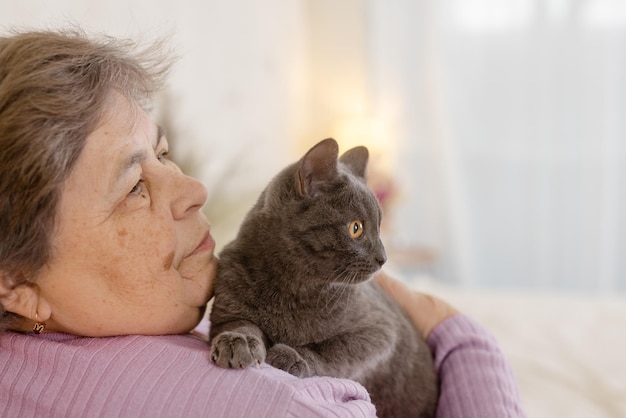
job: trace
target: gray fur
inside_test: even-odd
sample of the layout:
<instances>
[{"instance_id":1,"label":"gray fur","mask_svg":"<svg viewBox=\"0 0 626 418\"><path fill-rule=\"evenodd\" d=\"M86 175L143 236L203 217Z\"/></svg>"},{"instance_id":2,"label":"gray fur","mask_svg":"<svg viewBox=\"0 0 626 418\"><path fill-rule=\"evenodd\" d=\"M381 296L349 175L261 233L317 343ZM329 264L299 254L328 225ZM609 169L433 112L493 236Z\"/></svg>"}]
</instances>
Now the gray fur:
<instances>
[{"instance_id":1,"label":"gray fur","mask_svg":"<svg viewBox=\"0 0 626 418\"><path fill-rule=\"evenodd\" d=\"M338 160L338 145L333 139L326 139L315 146L299 161L285 168L271 181L243 222L237 237L221 253L215 288L215 298L210 317L211 359L220 367L244 368L264 361L299 377L322 375L355 379L368 389L380 417L418 417L434 416L438 392L432 358L429 349L399 307L370 279L387 259L379 234L381 209L374 195L365 184L364 175L368 157L367 148L359 147L349 150ZM347 227L354 220L362 220L363 235L353 240Z\"/></svg>"}]
</instances>

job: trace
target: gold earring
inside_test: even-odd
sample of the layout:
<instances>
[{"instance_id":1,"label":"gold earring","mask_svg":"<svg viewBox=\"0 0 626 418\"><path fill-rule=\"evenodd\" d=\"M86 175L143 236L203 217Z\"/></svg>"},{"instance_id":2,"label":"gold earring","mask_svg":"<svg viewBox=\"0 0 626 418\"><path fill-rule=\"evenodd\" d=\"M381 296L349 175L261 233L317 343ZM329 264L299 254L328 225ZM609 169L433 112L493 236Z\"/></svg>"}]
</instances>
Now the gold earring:
<instances>
[{"instance_id":1,"label":"gold earring","mask_svg":"<svg viewBox=\"0 0 626 418\"><path fill-rule=\"evenodd\" d=\"M38 313L35 314L36 320L35 318L35 323L32 330L35 334L39 334L45 330L46 324L45 322L41 323L39 322Z\"/></svg>"}]
</instances>

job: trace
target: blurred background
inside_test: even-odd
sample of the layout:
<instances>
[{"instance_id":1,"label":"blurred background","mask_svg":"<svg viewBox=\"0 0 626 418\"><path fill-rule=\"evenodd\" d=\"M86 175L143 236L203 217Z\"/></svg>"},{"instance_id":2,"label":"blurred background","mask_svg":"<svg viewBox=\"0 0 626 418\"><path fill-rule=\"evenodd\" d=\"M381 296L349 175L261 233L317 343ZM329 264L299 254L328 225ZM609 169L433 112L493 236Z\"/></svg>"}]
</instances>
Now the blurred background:
<instances>
[{"instance_id":1,"label":"blurred background","mask_svg":"<svg viewBox=\"0 0 626 418\"><path fill-rule=\"evenodd\" d=\"M369 182L384 204L383 237L390 259L386 268L416 287L440 295L492 331L514 367L529 417L626 417L626 153L626 0L87 0L0 0L0 31L79 25L87 30L143 40L167 37L179 61L164 92L157 100L156 119L166 127L174 159L206 185L210 197L205 209L219 248L233 238L242 219L270 178L324 137L336 137L343 151L359 143L370 148Z\"/></svg>"},{"instance_id":2,"label":"blurred background","mask_svg":"<svg viewBox=\"0 0 626 418\"><path fill-rule=\"evenodd\" d=\"M147 40L166 36L180 60L159 102L158 117L167 127L177 161L206 184L210 198L206 208L220 247L232 238L242 217L271 176L324 137L335 136L344 150L356 144L366 144L372 153L369 182L383 200L385 211L384 239L390 256L390 265L410 277L424 272L446 283L476 288L546 289L605 293L626 291L626 242L626 2L619 0L198 0L160 1L120 0L0 0L0 25L3 31L30 27L49 28L75 23L88 30Z\"/></svg>"}]
</instances>

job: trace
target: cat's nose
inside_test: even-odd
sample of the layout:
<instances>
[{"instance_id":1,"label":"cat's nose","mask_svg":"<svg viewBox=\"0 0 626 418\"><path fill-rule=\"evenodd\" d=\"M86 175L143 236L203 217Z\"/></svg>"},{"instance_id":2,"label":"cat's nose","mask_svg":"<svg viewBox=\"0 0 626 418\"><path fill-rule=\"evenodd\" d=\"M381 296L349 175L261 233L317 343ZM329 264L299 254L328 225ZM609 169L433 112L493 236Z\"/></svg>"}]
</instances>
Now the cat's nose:
<instances>
[{"instance_id":1,"label":"cat's nose","mask_svg":"<svg viewBox=\"0 0 626 418\"><path fill-rule=\"evenodd\" d=\"M387 259L386 253L384 249L380 249L382 250L378 251L375 257L376 261L378 262L381 267L386 263Z\"/></svg>"}]
</instances>

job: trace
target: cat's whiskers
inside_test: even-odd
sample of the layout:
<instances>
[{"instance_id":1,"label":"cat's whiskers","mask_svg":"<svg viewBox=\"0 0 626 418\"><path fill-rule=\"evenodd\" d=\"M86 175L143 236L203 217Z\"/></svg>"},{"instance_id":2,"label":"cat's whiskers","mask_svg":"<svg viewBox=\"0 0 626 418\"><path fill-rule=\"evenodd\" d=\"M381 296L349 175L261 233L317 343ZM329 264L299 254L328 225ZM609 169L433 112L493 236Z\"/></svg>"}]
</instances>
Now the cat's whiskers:
<instances>
[{"instance_id":1,"label":"cat's whiskers","mask_svg":"<svg viewBox=\"0 0 626 418\"><path fill-rule=\"evenodd\" d=\"M337 290L334 288L338 287L337 280L332 277L336 274L327 278L322 291L318 294L318 298L316 306L323 311L331 310L335 307L337 302L341 300L341 297L335 297L337 294ZM323 307L321 304L323 301Z\"/></svg>"},{"instance_id":2,"label":"cat's whiskers","mask_svg":"<svg viewBox=\"0 0 626 418\"><path fill-rule=\"evenodd\" d=\"M316 306L321 311L328 311L334 298L335 292L331 292L335 282L332 278L328 278L322 289L318 294ZM334 308L334 302L333 305Z\"/></svg>"},{"instance_id":3,"label":"cat's whiskers","mask_svg":"<svg viewBox=\"0 0 626 418\"><path fill-rule=\"evenodd\" d=\"M334 310L338 304L343 301L342 305L346 306L344 302L349 302L350 298L352 297L352 293L349 288L350 284L354 283L358 274L348 269L341 269L334 275L336 279L329 278L326 287L333 290L326 299L322 309L326 311L329 310ZM344 296L347 291L347 300L344 301ZM321 293L318 302L318 306L322 295Z\"/></svg>"}]
</instances>

